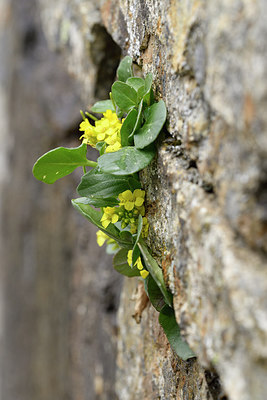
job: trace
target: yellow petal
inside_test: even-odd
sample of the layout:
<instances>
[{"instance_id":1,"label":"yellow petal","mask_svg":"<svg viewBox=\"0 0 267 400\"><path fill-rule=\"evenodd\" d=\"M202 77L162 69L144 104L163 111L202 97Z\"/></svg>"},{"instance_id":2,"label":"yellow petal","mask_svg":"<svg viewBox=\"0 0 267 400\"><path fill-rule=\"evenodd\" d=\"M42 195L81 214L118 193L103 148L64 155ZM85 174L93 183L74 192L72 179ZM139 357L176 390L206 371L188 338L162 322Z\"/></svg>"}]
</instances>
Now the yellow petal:
<instances>
[{"instance_id":1,"label":"yellow petal","mask_svg":"<svg viewBox=\"0 0 267 400\"><path fill-rule=\"evenodd\" d=\"M106 229L110 223L112 221L108 220L103 220L105 221L100 221L102 222L102 226Z\"/></svg>"},{"instance_id":2,"label":"yellow petal","mask_svg":"<svg viewBox=\"0 0 267 400\"><path fill-rule=\"evenodd\" d=\"M133 201L133 195L131 191L129 190L127 190L123 192L122 195L122 196L124 200Z\"/></svg>"},{"instance_id":3,"label":"yellow petal","mask_svg":"<svg viewBox=\"0 0 267 400\"><path fill-rule=\"evenodd\" d=\"M112 217L112 222L113 224L117 222L119 218L120 217L116 214L113 214Z\"/></svg>"},{"instance_id":4,"label":"yellow petal","mask_svg":"<svg viewBox=\"0 0 267 400\"><path fill-rule=\"evenodd\" d=\"M94 127L89 123L88 119L87 119L82 122L81 123L79 127L80 129L78 130L82 131L89 130Z\"/></svg>"},{"instance_id":5,"label":"yellow petal","mask_svg":"<svg viewBox=\"0 0 267 400\"><path fill-rule=\"evenodd\" d=\"M132 266L132 256L133 250L129 250L127 255L127 259L129 266Z\"/></svg>"},{"instance_id":6,"label":"yellow petal","mask_svg":"<svg viewBox=\"0 0 267 400\"><path fill-rule=\"evenodd\" d=\"M142 206L142 205L144 201L144 199L140 197L137 197L135 201L135 205L138 206Z\"/></svg>"},{"instance_id":7,"label":"yellow petal","mask_svg":"<svg viewBox=\"0 0 267 400\"><path fill-rule=\"evenodd\" d=\"M106 138L106 140L105 140L107 144L111 145L115 144L117 138L116 134L114 134Z\"/></svg>"},{"instance_id":8,"label":"yellow petal","mask_svg":"<svg viewBox=\"0 0 267 400\"><path fill-rule=\"evenodd\" d=\"M134 203L130 201L127 201L124 206L127 211L129 211L133 210L134 206Z\"/></svg>"},{"instance_id":9,"label":"yellow petal","mask_svg":"<svg viewBox=\"0 0 267 400\"><path fill-rule=\"evenodd\" d=\"M108 237L105 233L100 230L96 232L97 240L97 244L101 247L105 242L108 238Z\"/></svg>"},{"instance_id":10,"label":"yellow petal","mask_svg":"<svg viewBox=\"0 0 267 400\"><path fill-rule=\"evenodd\" d=\"M140 189L135 189L133 193L136 198L139 197L144 198L145 196L145 191L144 191Z\"/></svg>"},{"instance_id":11,"label":"yellow petal","mask_svg":"<svg viewBox=\"0 0 267 400\"><path fill-rule=\"evenodd\" d=\"M105 133L98 133L97 136L98 141L103 141L105 138Z\"/></svg>"},{"instance_id":12,"label":"yellow petal","mask_svg":"<svg viewBox=\"0 0 267 400\"><path fill-rule=\"evenodd\" d=\"M146 270L142 270L141 272L140 270L140 274L143 279L145 279L149 274L150 273Z\"/></svg>"},{"instance_id":13,"label":"yellow petal","mask_svg":"<svg viewBox=\"0 0 267 400\"><path fill-rule=\"evenodd\" d=\"M142 262L140 256L137 260L135 265L136 265L139 270L142 270L143 268Z\"/></svg>"}]
</instances>

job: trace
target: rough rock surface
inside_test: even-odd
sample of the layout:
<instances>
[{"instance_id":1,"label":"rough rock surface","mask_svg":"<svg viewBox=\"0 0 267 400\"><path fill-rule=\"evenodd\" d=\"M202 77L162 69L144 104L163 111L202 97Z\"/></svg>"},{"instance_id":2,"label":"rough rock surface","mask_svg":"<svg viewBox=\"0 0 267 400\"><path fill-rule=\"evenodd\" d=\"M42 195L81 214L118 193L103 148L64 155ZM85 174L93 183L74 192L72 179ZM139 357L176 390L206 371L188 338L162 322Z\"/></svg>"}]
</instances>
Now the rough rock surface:
<instances>
[{"instance_id":1,"label":"rough rock surface","mask_svg":"<svg viewBox=\"0 0 267 400\"><path fill-rule=\"evenodd\" d=\"M189 343L196 353L202 365L213 365L218 371L227 395L232 399L264 399L266 392L267 321L266 228L266 151L266 80L267 62L264 52L266 48L266 25L263 17L267 10L266 3L262 1L207 2L195 1L147 1L143 2L135 1L122 2L108 1L103 3L103 18L108 29L122 48L136 59L145 72L151 71L155 75L157 94L166 101L169 118L168 130L171 136L160 145L158 160L141 175L147 192L148 217L152 226L151 246L161 261L168 281L173 292L177 319Z\"/></svg>"},{"instance_id":2,"label":"rough rock surface","mask_svg":"<svg viewBox=\"0 0 267 400\"><path fill-rule=\"evenodd\" d=\"M161 146L157 163L144 174L143 181L148 193L148 206L150 221L154 228L153 251L163 260L175 298L177 318L190 344L195 350L203 364L216 366L230 398L263 398L265 391L261 377L265 373L266 339L265 313L266 307L266 275L264 269L264 251L266 247L266 218L264 185L266 181L264 159L266 151L265 81L266 63L263 55L266 44L266 30L263 18L265 6L263 2L221 2L219 8L212 2L205 3L200 1L182 2L131 1L125 2L106 1L102 3L102 15L106 28L124 51L133 56L143 68L144 73L152 71L156 79L155 86L157 93L166 101L169 115L168 128L171 138ZM87 2L80 2L80 7L91 7ZM78 30L84 39L83 25Z\"/></svg>"},{"instance_id":3,"label":"rough rock surface","mask_svg":"<svg viewBox=\"0 0 267 400\"><path fill-rule=\"evenodd\" d=\"M224 395L218 386L215 391L210 381L211 371L216 369L227 397L232 400L262 400L266 398L267 346L267 295L266 255L267 231L266 190L267 174L266 156L267 150L266 77L267 71L265 18L267 7L265 0L223 0L219 2L195 0L143 0L105 0L92 2L87 0L61 0L56 2L40 0L44 28L52 48L62 52L69 69L80 83L83 99L91 103L95 97L104 97L103 91L91 85L91 75L109 64L104 49L117 49L103 27L102 23L123 52L132 56L145 74L151 71L155 77L154 86L157 96L163 98L167 105L168 117L166 136L161 138L158 157L150 167L142 173L142 181L147 193L147 207L151 230L149 241L152 250L164 269L166 280L174 294L176 316L185 337L198 357L198 365L194 360L189 366L174 357L163 338L154 313L150 308L145 311L141 326L132 324L129 303L133 282L124 286L119 317L120 325L117 389L120 400L143 398L220 399ZM98 47L94 47L95 37L99 38Z\"/></svg>"}]
</instances>

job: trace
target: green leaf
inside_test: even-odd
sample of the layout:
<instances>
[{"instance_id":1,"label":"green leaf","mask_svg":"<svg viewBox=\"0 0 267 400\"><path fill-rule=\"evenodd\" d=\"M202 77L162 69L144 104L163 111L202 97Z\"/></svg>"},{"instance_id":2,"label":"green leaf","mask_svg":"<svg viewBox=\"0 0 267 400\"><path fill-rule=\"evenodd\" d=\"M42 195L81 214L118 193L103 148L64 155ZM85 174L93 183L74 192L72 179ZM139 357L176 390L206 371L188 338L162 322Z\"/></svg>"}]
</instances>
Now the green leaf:
<instances>
[{"instance_id":1,"label":"green leaf","mask_svg":"<svg viewBox=\"0 0 267 400\"><path fill-rule=\"evenodd\" d=\"M132 234L128 231L121 231L120 233L120 237L124 240L128 241L132 243L133 242L133 238Z\"/></svg>"},{"instance_id":2,"label":"green leaf","mask_svg":"<svg viewBox=\"0 0 267 400\"><path fill-rule=\"evenodd\" d=\"M142 119L142 114L143 102L143 98L139 104L137 117L135 123L135 124L131 133L129 136L129 139L135 134L136 130L140 128Z\"/></svg>"},{"instance_id":3,"label":"green leaf","mask_svg":"<svg viewBox=\"0 0 267 400\"><path fill-rule=\"evenodd\" d=\"M160 312L159 317L159 322L163 329L173 350L175 351L177 355L185 361L196 356L185 341L182 338L180 334L180 329L175 317L174 310L166 305Z\"/></svg>"},{"instance_id":4,"label":"green leaf","mask_svg":"<svg viewBox=\"0 0 267 400\"><path fill-rule=\"evenodd\" d=\"M139 213L138 219L137 236L136 234L135 242L133 248L132 261L132 265L133 267L137 260L140 255L140 251L138 245L139 240L142 232L143 222L142 216Z\"/></svg>"},{"instance_id":5,"label":"green leaf","mask_svg":"<svg viewBox=\"0 0 267 400\"><path fill-rule=\"evenodd\" d=\"M125 56L121 61L117 70L117 76L119 81L126 82L128 78L132 76L132 58L129 56Z\"/></svg>"},{"instance_id":6,"label":"green leaf","mask_svg":"<svg viewBox=\"0 0 267 400\"><path fill-rule=\"evenodd\" d=\"M150 163L154 157L155 153L155 148L151 147L144 150L139 150L134 147L124 147L116 152L110 153L106 153L98 158L98 165L102 172L108 173L116 175L126 175L134 173L139 171L146 167Z\"/></svg>"},{"instance_id":7,"label":"green leaf","mask_svg":"<svg viewBox=\"0 0 267 400\"><path fill-rule=\"evenodd\" d=\"M127 258L128 250L124 249L122 249L114 256L113 261L113 265L114 269L123 275L130 277L140 276L139 269L138 271L137 267L131 268L127 262Z\"/></svg>"},{"instance_id":8,"label":"green leaf","mask_svg":"<svg viewBox=\"0 0 267 400\"><path fill-rule=\"evenodd\" d=\"M152 73L148 73L145 78L145 94L147 94L150 90L152 86L153 78L153 77Z\"/></svg>"},{"instance_id":9,"label":"green leaf","mask_svg":"<svg viewBox=\"0 0 267 400\"><path fill-rule=\"evenodd\" d=\"M118 205L120 203L119 202L116 198L112 197L107 198L92 196L88 197L80 197L82 198L75 199L77 203L87 205L91 205L97 208L106 207L113 207Z\"/></svg>"},{"instance_id":10,"label":"green leaf","mask_svg":"<svg viewBox=\"0 0 267 400\"><path fill-rule=\"evenodd\" d=\"M95 103L91 109L91 111L98 113L103 113L107 111L108 109L113 111L114 112L115 110L113 104L111 100L102 100L104 101L99 101Z\"/></svg>"},{"instance_id":11,"label":"green leaf","mask_svg":"<svg viewBox=\"0 0 267 400\"><path fill-rule=\"evenodd\" d=\"M87 160L86 156L87 150L87 144L83 144L76 148L68 148L60 147L52 150L42 156L38 159L34 165L33 170L33 174L35 178L48 184L52 184L59 179L73 172L77 167L82 166L94 166L97 164L95 162Z\"/></svg>"},{"instance_id":12,"label":"green leaf","mask_svg":"<svg viewBox=\"0 0 267 400\"><path fill-rule=\"evenodd\" d=\"M128 78L126 82L127 84L136 90L136 93L140 88L145 86L145 82L144 79L136 77L130 77L132 78Z\"/></svg>"},{"instance_id":13,"label":"green leaf","mask_svg":"<svg viewBox=\"0 0 267 400\"><path fill-rule=\"evenodd\" d=\"M160 100L159 102L154 104L148 109L147 114L147 118L145 124L135 133L134 137L134 141L136 148L140 149L144 148L155 141L163 126L165 122L166 118L166 109L164 101Z\"/></svg>"},{"instance_id":14,"label":"green leaf","mask_svg":"<svg viewBox=\"0 0 267 400\"><path fill-rule=\"evenodd\" d=\"M146 279L146 290L149 298L154 308L159 312L161 311L161 309L166 305L165 300L163 295L156 283L154 279L152 277L150 273Z\"/></svg>"},{"instance_id":15,"label":"green leaf","mask_svg":"<svg viewBox=\"0 0 267 400\"><path fill-rule=\"evenodd\" d=\"M145 91L145 87L143 86L141 86L137 91L137 95L138 101L139 103L141 99L142 101L144 96Z\"/></svg>"},{"instance_id":16,"label":"green leaf","mask_svg":"<svg viewBox=\"0 0 267 400\"><path fill-rule=\"evenodd\" d=\"M162 272L162 270L159 266L156 261L151 255L143 239L139 238L138 246L140 250L147 269L150 273L161 291L165 299L166 303L170 306L172 306L172 295L167 289L164 280Z\"/></svg>"},{"instance_id":17,"label":"green leaf","mask_svg":"<svg viewBox=\"0 0 267 400\"><path fill-rule=\"evenodd\" d=\"M125 83L118 81L112 85L112 93L113 99L118 107L123 111L125 112L129 112L132 108L137 106L138 105L137 100L137 94L135 90L131 87Z\"/></svg>"},{"instance_id":18,"label":"green leaf","mask_svg":"<svg viewBox=\"0 0 267 400\"><path fill-rule=\"evenodd\" d=\"M136 262L140 256L141 255L140 250L138 246L136 246L133 251L132 256L132 266L133 268Z\"/></svg>"},{"instance_id":19,"label":"green leaf","mask_svg":"<svg viewBox=\"0 0 267 400\"><path fill-rule=\"evenodd\" d=\"M130 144L128 139L134 130L135 125L137 118L138 113L136 109L132 109L128 114L122 125L120 133L121 135L121 143L123 147L128 146L128 144Z\"/></svg>"},{"instance_id":20,"label":"green leaf","mask_svg":"<svg viewBox=\"0 0 267 400\"><path fill-rule=\"evenodd\" d=\"M106 142L98 142L96 145L96 149L98 150L100 155L104 154L106 147Z\"/></svg>"},{"instance_id":21,"label":"green leaf","mask_svg":"<svg viewBox=\"0 0 267 400\"><path fill-rule=\"evenodd\" d=\"M143 98L145 103L149 105L152 103L153 97L152 85L153 79L153 75L150 73L148 73L145 78L145 82Z\"/></svg>"},{"instance_id":22,"label":"green leaf","mask_svg":"<svg viewBox=\"0 0 267 400\"><path fill-rule=\"evenodd\" d=\"M79 203L79 199L76 200L72 200L72 205L85 217L102 231L117 242L121 247L126 247L124 248L131 249L132 247L132 243L125 239L120 237L120 233L119 229L114 226L111 222L107 228L103 227L101 222L102 212L97 210L93 208L89 205L84 205L86 204Z\"/></svg>"},{"instance_id":23,"label":"green leaf","mask_svg":"<svg viewBox=\"0 0 267 400\"><path fill-rule=\"evenodd\" d=\"M136 130L140 128L142 118L142 114L143 100L139 103L138 112L136 109L132 109L128 114L121 128L120 135L121 133L121 142L123 147L130 145L133 143L133 138L132 138Z\"/></svg>"},{"instance_id":24,"label":"green leaf","mask_svg":"<svg viewBox=\"0 0 267 400\"><path fill-rule=\"evenodd\" d=\"M77 191L80 196L86 197L90 196L101 197L117 197L119 194L128 189L132 191L132 188L136 189L141 187L140 182L130 176L116 176L106 173L102 173L96 168L83 175L83 176L79 185ZM106 153L109 154L115 154L113 153Z\"/></svg>"}]
</instances>

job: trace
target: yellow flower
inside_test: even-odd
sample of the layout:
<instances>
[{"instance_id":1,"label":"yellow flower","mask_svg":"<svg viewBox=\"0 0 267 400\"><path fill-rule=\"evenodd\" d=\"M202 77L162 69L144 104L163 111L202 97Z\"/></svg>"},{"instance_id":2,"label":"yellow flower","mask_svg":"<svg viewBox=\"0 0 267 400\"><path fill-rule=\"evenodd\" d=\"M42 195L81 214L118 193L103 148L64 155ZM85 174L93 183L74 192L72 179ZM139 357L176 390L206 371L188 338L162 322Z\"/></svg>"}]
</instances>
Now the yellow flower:
<instances>
[{"instance_id":1,"label":"yellow flower","mask_svg":"<svg viewBox=\"0 0 267 400\"><path fill-rule=\"evenodd\" d=\"M143 279L145 279L149 274L149 272L148 271L144 269L145 270L140 271L140 274Z\"/></svg>"},{"instance_id":2,"label":"yellow flower","mask_svg":"<svg viewBox=\"0 0 267 400\"><path fill-rule=\"evenodd\" d=\"M124 208L128 211L129 211L133 210L134 206L134 198L133 193L129 190L127 190L119 194L120 206L124 206Z\"/></svg>"},{"instance_id":3,"label":"yellow flower","mask_svg":"<svg viewBox=\"0 0 267 400\"><path fill-rule=\"evenodd\" d=\"M145 196L145 191L144 191L140 189L135 189L133 193L135 204L135 206L139 207L143 205Z\"/></svg>"},{"instance_id":4,"label":"yellow flower","mask_svg":"<svg viewBox=\"0 0 267 400\"><path fill-rule=\"evenodd\" d=\"M99 229L96 233L97 239L97 243L101 248L105 242L105 241L109 239L109 236L105 234L105 233L100 230Z\"/></svg>"},{"instance_id":5,"label":"yellow flower","mask_svg":"<svg viewBox=\"0 0 267 400\"><path fill-rule=\"evenodd\" d=\"M100 230L96 232L97 240L97 244L101 247L107 240L107 245L112 245L112 246L109 250L109 252L115 252L120 248L116 241L112 238L111 238L103 232Z\"/></svg>"},{"instance_id":6,"label":"yellow flower","mask_svg":"<svg viewBox=\"0 0 267 400\"><path fill-rule=\"evenodd\" d=\"M115 152L121 148L121 139L120 132L123 121L121 122L118 118L115 112L110 111L112 110L108 110L102 115L104 115L101 119L95 122L95 126L91 125L87 117L80 125L80 131L84 131L84 134L79 139L83 138L83 142L94 147L95 147L98 142L105 142L109 145L106 148L105 152Z\"/></svg>"},{"instance_id":7,"label":"yellow flower","mask_svg":"<svg viewBox=\"0 0 267 400\"><path fill-rule=\"evenodd\" d=\"M140 211L144 209L143 205L145 196L145 191L144 191L140 189L135 189L133 193L129 190L127 190L119 194L120 206L124 206L124 207L127 211L131 211L135 207Z\"/></svg>"},{"instance_id":8,"label":"yellow flower","mask_svg":"<svg viewBox=\"0 0 267 400\"><path fill-rule=\"evenodd\" d=\"M97 139L94 131L95 127L91 125L88 119L86 118L80 125L80 131L84 131L84 133L80 138L80 139L83 138L83 143L85 143L92 146L94 148L98 140Z\"/></svg>"},{"instance_id":9,"label":"yellow flower","mask_svg":"<svg viewBox=\"0 0 267 400\"><path fill-rule=\"evenodd\" d=\"M112 110L108 110L103 114L104 116L100 120L95 122L95 134L98 142L105 141L108 145L105 152L113 152L119 150L121 147L121 142L120 131L122 123L118 118L115 112L110 111Z\"/></svg>"},{"instance_id":10,"label":"yellow flower","mask_svg":"<svg viewBox=\"0 0 267 400\"><path fill-rule=\"evenodd\" d=\"M149 273L148 271L144 269L141 259L140 255L134 265L135 266L137 267L140 272L141 277L144 279L149 275ZM133 250L129 250L127 256L127 261L130 267L132 266L132 258Z\"/></svg>"},{"instance_id":11,"label":"yellow flower","mask_svg":"<svg viewBox=\"0 0 267 400\"><path fill-rule=\"evenodd\" d=\"M107 146L105 152L108 153L117 151L121 148L121 144L120 141L117 141L112 145Z\"/></svg>"},{"instance_id":12,"label":"yellow flower","mask_svg":"<svg viewBox=\"0 0 267 400\"><path fill-rule=\"evenodd\" d=\"M81 122L80 127L80 129L78 130L86 132L92 130L93 128L93 127L90 123L88 119L86 118L85 120Z\"/></svg>"},{"instance_id":13,"label":"yellow flower","mask_svg":"<svg viewBox=\"0 0 267 400\"><path fill-rule=\"evenodd\" d=\"M118 221L119 217L117 213L115 212L117 211L115 207L105 207L104 209L104 213L101 219L101 222L104 228L107 228L110 223L116 224L115 223Z\"/></svg>"}]
</instances>

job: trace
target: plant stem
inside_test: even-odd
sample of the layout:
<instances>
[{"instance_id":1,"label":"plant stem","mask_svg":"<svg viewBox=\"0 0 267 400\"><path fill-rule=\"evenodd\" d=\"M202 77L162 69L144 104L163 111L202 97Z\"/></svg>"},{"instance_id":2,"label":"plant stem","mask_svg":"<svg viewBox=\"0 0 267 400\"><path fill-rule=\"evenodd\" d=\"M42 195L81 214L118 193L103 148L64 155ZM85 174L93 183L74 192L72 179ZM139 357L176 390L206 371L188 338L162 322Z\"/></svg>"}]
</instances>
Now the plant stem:
<instances>
[{"instance_id":1,"label":"plant stem","mask_svg":"<svg viewBox=\"0 0 267 400\"><path fill-rule=\"evenodd\" d=\"M90 118L95 121L98 121L98 118L91 114L92 113L86 112L84 113Z\"/></svg>"},{"instance_id":2,"label":"plant stem","mask_svg":"<svg viewBox=\"0 0 267 400\"><path fill-rule=\"evenodd\" d=\"M161 291L164 297L167 304L171 307L172 307L172 295L167 289L164 280L163 274L161 269L156 261L151 255L143 239L141 238L140 237L138 244L140 250L144 259L147 268L153 278Z\"/></svg>"},{"instance_id":3,"label":"plant stem","mask_svg":"<svg viewBox=\"0 0 267 400\"><path fill-rule=\"evenodd\" d=\"M86 166L93 167L93 168L97 166L97 162L91 161L92 160L87 160Z\"/></svg>"},{"instance_id":4,"label":"plant stem","mask_svg":"<svg viewBox=\"0 0 267 400\"><path fill-rule=\"evenodd\" d=\"M83 171L85 175L87 173L86 168L87 167L83 166Z\"/></svg>"},{"instance_id":5,"label":"plant stem","mask_svg":"<svg viewBox=\"0 0 267 400\"><path fill-rule=\"evenodd\" d=\"M86 118L82 110L80 110L80 113L84 121Z\"/></svg>"}]
</instances>

